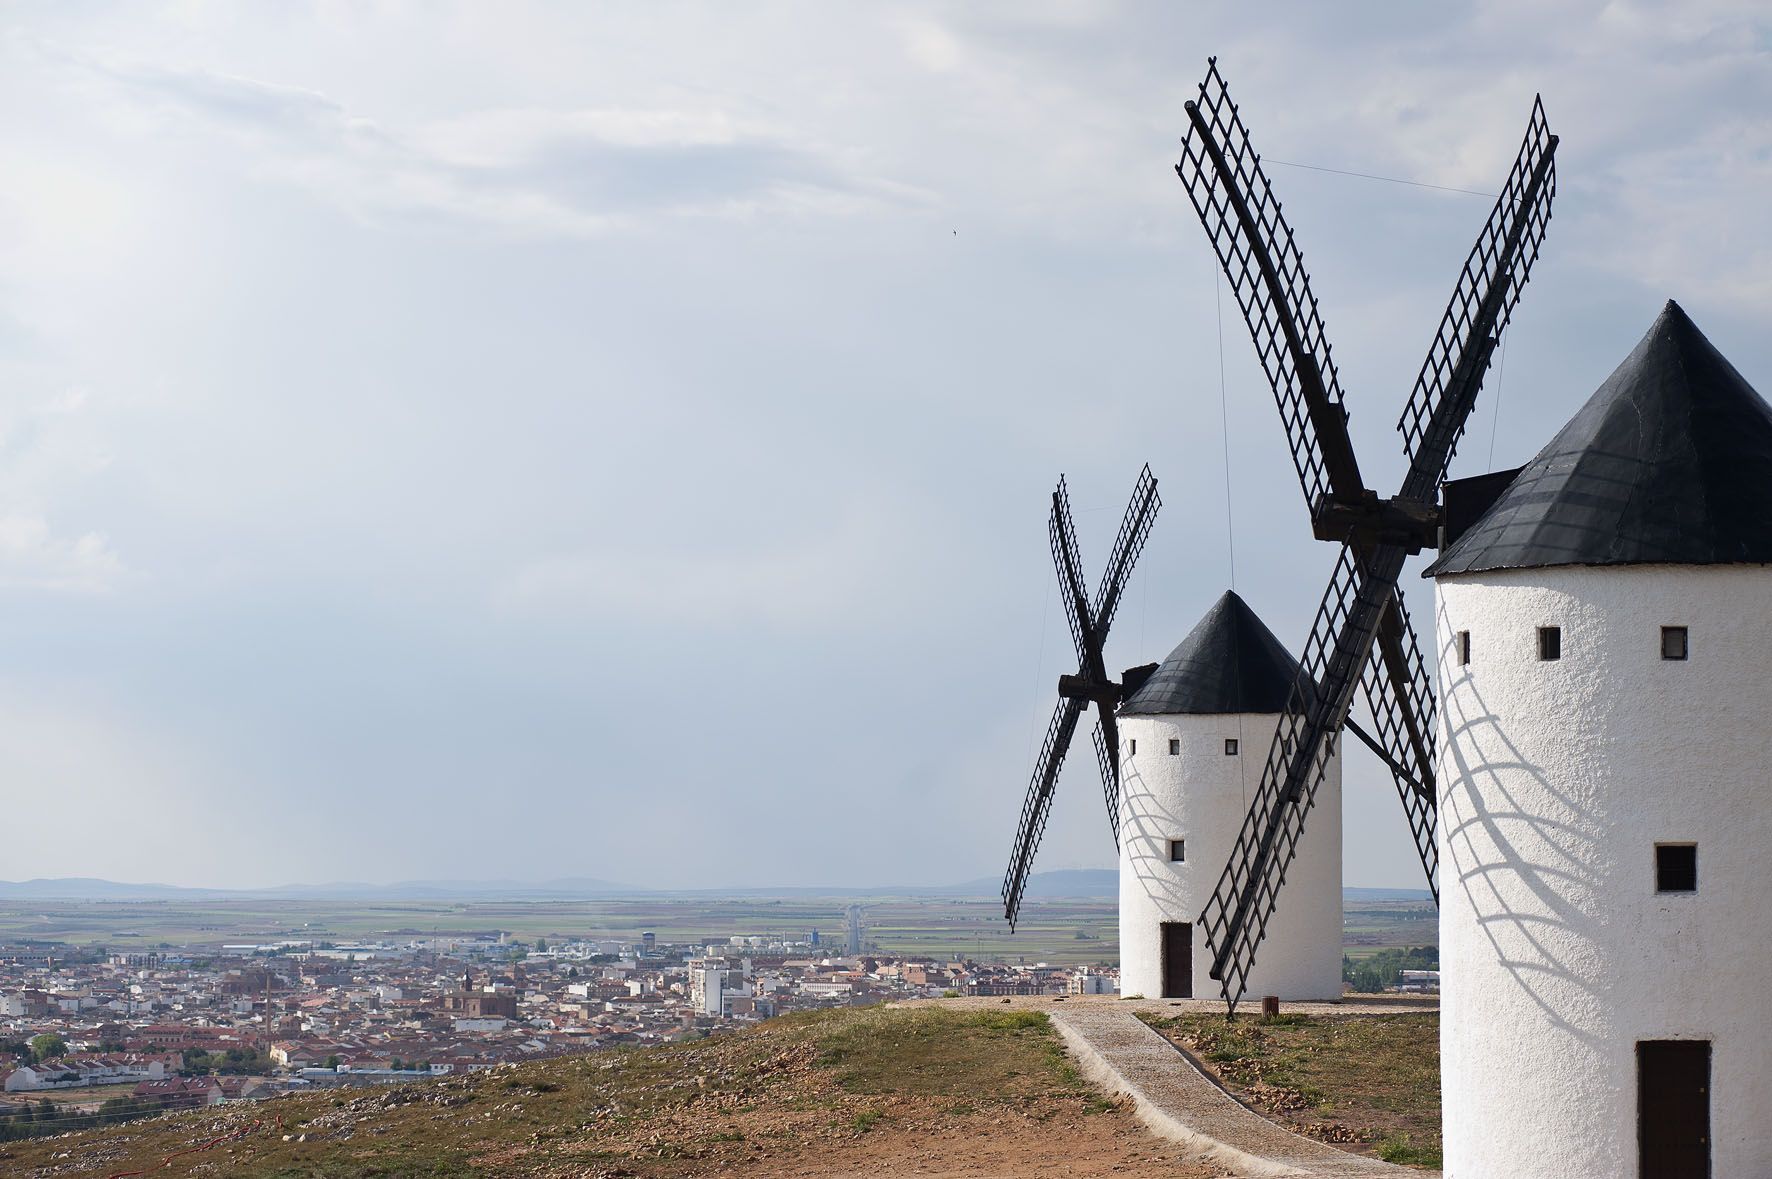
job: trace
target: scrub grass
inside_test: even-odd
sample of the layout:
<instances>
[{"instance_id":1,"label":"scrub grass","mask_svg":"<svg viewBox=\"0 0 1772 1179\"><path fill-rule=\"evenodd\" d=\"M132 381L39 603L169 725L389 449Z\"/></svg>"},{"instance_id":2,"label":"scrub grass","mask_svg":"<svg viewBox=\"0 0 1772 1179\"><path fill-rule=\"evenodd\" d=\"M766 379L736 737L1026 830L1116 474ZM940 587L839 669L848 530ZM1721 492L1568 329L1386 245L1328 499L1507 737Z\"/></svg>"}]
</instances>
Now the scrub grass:
<instances>
[{"instance_id":1,"label":"scrub grass","mask_svg":"<svg viewBox=\"0 0 1772 1179\"><path fill-rule=\"evenodd\" d=\"M335 1090L165 1115L87 1133L0 1145L0 1174L21 1179L159 1172L163 1158L232 1135L206 1151L177 1158L170 1173L306 1179L357 1177L528 1176L631 1176L644 1179L754 1171L785 1160L805 1159L890 1133L913 1143L933 1134L989 1135L1020 1124L1090 1125L1108 1108L1072 1069L1045 1014L1031 1011L981 1011L918 1005L793 1014L743 1030L673 1045L612 1049L388 1088Z\"/></svg>"},{"instance_id":2,"label":"scrub grass","mask_svg":"<svg viewBox=\"0 0 1772 1179\"><path fill-rule=\"evenodd\" d=\"M1248 1018L1228 1021L1221 1015L1188 1013L1169 1018L1145 1016L1148 1023L1195 1058L1246 1104L1299 1133L1388 1161L1426 1167L1441 1166L1441 1129L1438 1012L1313 1016L1286 1013L1272 1019Z\"/></svg>"}]
</instances>

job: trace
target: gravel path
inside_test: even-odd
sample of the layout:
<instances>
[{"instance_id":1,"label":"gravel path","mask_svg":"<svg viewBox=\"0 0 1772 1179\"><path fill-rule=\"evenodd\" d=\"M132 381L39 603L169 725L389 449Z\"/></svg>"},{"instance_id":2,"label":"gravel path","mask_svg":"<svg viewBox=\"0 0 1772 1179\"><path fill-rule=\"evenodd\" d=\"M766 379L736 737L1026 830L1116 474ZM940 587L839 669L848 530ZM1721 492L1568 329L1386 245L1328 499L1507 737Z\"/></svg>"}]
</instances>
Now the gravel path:
<instances>
[{"instance_id":1,"label":"gravel path","mask_svg":"<svg viewBox=\"0 0 1772 1179\"><path fill-rule=\"evenodd\" d=\"M1102 1087L1131 1097L1144 1124L1157 1134L1193 1149L1201 1160L1229 1168L1232 1175L1254 1177L1319 1177L1323 1179L1370 1177L1437 1179L1439 1173L1404 1167L1345 1152L1291 1132L1243 1106L1202 1073L1169 1042L1137 1018L1132 1003L1074 1002L1047 1005L1051 1018L1087 1075ZM1304 1010L1317 1006L1346 1013L1355 1006L1350 1004L1322 1005L1289 1004L1287 1010Z\"/></svg>"}]
</instances>

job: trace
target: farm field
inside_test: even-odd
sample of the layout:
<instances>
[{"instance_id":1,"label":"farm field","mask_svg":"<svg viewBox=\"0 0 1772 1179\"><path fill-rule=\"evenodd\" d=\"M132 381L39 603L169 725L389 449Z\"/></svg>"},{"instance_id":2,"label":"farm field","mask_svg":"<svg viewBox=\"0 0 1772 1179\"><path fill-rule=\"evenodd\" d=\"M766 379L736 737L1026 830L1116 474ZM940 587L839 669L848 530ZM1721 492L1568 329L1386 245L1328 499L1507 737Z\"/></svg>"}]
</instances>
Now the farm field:
<instances>
[{"instance_id":1,"label":"farm field","mask_svg":"<svg viewBox=\"0 0 1772 1179\"><path fill-rule=\"evenodd\" d=\"M1433 947L1438 945L1438 912L1432 900L1424 899L1344 900L1344 953L1355 960L1370 956L1386 948Z\"/></svg>"},{"instance_id":2,"label":"farm field","mask_svg":"<svg viewBox=\"0 0 1772 1179\"><path fill-rule=\"evenodd\" d=\"M0 904L0 940L33 939L120 950L172 947L218 948L225 944L296 939L338 943L468 936L502 931L519 941L585 939L634 940L649 930L663 943L723 942L735 935L801 940L815 928L834 949L843 945L843 907L863 905L866 947L873 953L1069 965L1116 964L1119 953L1116 902L1110 897L1028 900L1017 929L1011 934L995 897L710 895L695 893L529 901L284 899L253 897L181 900L8 900ZM1437 916L1430 900L1347 901L1343 945L1356 960L1388 947L1437 945Z\"/></svg>"},{"instance_id":3,"label":"farm field","mask_svg":"<svg viewBox=\"0 0 1772 1179\"><path fill-rule=\"evenodd\" d=\"M0 940L36 939L121 950L293 939L336 942L466 936L504 930L517 940L608 939L631 941L650 930L663 943L723 942L736 935L803 939L814 928L834 947L842 947L844 905L864 905L867 946L883 954L912 954L1084 964L1117 962L1116 906L1109 898L1028 902L1017 932L1010 934L996 899L911 897L715 897L691 894L554 901L373 901L260 899L104 901L29 900L0 906Z\"/></svg>"}]
</instances>

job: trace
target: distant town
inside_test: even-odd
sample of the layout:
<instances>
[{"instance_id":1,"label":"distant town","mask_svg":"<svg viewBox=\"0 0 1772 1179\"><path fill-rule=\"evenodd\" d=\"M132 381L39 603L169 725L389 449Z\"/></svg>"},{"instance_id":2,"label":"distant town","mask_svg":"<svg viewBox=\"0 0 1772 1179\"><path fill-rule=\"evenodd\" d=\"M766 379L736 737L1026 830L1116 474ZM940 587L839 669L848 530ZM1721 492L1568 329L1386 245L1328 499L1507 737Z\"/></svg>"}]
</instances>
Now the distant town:
<instances>
[{"instance_id":1,"label":"distant town","mask_svg":"<svg viewBox=\"0 0 1772 1179\"><path fill-rule=\"evenodd\" d=\"M175 949L102 951L27 941L0 945L0 1060L0 1128L44 1132L174 1108L270 1097L296 1090L405 1082L617 1045L671 1042L794 1011L948 995L1108 994L1117 990L1116 970L1075 966L990 964L887 956L865 950L859 911L852 908L844 935L835 945L813 930L797 941L734 935L721 944L669 944L646 932L636 940L517 941L504 933L353 944L297 941L227 944L218 953Z\"/></svg>"}]
</instances>

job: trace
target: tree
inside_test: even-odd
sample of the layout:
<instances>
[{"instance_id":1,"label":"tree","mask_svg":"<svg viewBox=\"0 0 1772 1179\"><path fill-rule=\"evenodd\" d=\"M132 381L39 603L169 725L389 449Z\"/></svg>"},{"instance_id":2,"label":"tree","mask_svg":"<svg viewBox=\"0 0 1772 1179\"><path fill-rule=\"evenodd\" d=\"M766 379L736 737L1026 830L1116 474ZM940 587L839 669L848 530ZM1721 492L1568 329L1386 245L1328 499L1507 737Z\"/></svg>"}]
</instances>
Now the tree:
<instances>
[{"instance_id":1,"label":"tree","mask_svg":"<svg viewBox=\"0 0 1772 1179\"><path fill-rule=\"evenodd\" d=\"M326 1058L325 1067L336 1070L341 1065L341 1059L336 1053Z\"/></svg>"},{"instance_id":2,"label":"tree","mask_svg":"<svg viewBox=\"0 0 1772 1179\"><path fill-rule=\"evenodd\" d=\"M538 937L535 946L535 952L540 953L548 952L549 944L545 937Z\"/></svg>"},{"instance_id":3,"label":"tree","mask_svg":"<svg viewBox=\"0 0 1772 1179\"><path fill-rule=\"evenodd\" d=\"M31 1039L30 1044L34 1061L39 1062L64 1055L67 1050L66 1042L60 1035L53 1033L43 1033Z\"/></svg>"},{"instance_id":4,"label":"tree","mask_svg":"<svg viewBox=\"0 0 1772 1179\"><path fill-rule=\"evenodd\" d=\"M1405 969L1433 970L1439 967L1438 952L1436 947L1420 947L1404 948L1392 947L1376 951L1367 957L1357 960L1344 954L1344 981L1352 991L1363 993L1379 993L1399 984L1401 971Z\"/></svg>"},{"instance_id":5,"label":"tree","mask_svg":"<svg viewBox=\"0 0 1772 1179\"><path fill-rule=\"evenodd\" d=\"M574 966L569 968L568 977L575 979L579 977L579 972L578 967Z\"/></svg>"}]
</instances>

